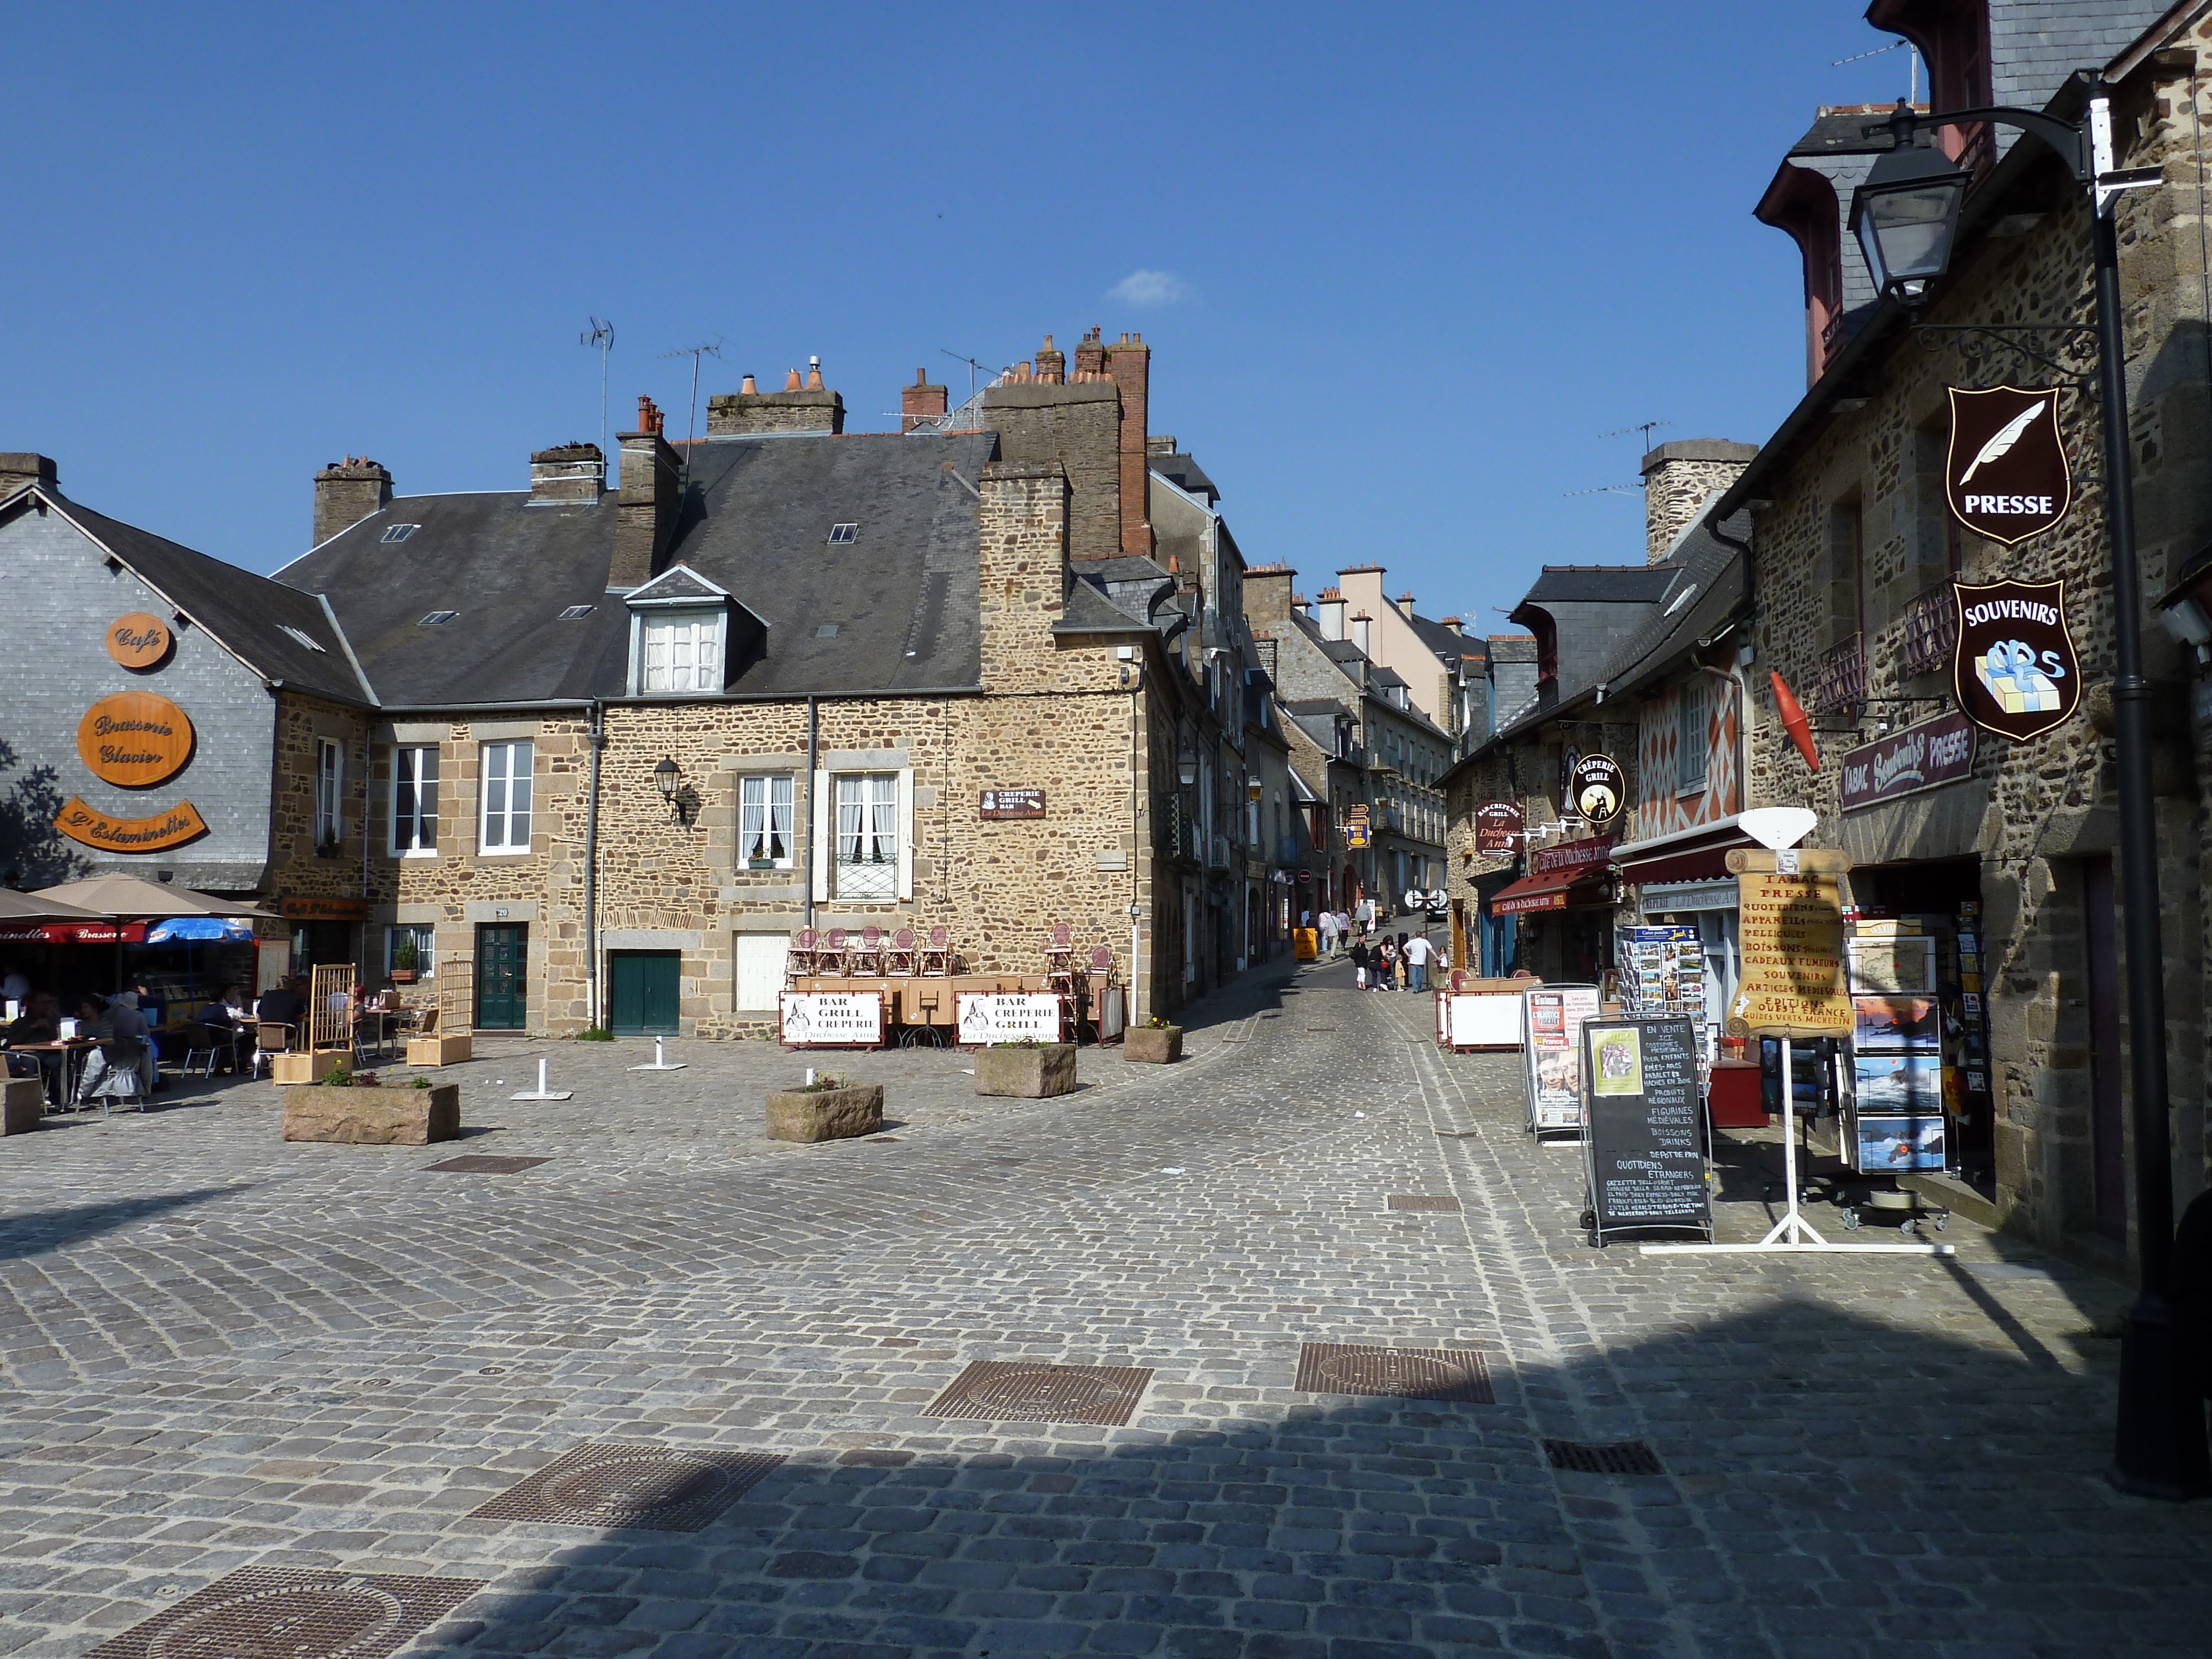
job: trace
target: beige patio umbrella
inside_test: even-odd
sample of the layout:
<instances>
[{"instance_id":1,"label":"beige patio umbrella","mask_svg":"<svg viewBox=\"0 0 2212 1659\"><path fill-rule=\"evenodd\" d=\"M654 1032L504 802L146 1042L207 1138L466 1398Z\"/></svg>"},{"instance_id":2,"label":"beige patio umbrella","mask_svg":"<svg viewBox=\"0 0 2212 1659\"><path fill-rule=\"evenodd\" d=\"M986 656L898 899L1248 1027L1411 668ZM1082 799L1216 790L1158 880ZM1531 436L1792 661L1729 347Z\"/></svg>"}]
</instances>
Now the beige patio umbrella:
<instances>
[{"instance_id":1,"label":"beige patio umbrella","mask_svg":"<svg viewBox=\"0 0 2212 1659\"><path fill-rule=\"evenodd\" d=\"M196 915L247 919L277 919L274 914L246 902L227 899L185 887L125 875L102 875L37 890L32 896L79 908L99 918L118 920L151 920Z\"/></svg>"},{"instance_id":2,"label":"beige patio umbrella","mask_svg":"<svg viewBox=\"0 0 2212 1659\"><path fill-rule=\"evenodd\" d=\"M64 902L11 890L0 889L0 923L97 922L111 920L107 916Z\"/></svg>"}]
</instances>

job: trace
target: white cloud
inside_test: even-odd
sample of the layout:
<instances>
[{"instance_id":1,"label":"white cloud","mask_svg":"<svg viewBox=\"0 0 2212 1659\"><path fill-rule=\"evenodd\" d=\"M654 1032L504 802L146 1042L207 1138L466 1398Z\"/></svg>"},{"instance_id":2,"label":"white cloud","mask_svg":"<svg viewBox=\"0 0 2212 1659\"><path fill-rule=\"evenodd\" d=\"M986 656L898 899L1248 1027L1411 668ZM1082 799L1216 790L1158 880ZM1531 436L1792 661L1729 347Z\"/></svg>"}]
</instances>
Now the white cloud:
<instances>
[{"instance_id":1,"label":"white cloud","mask_svg":"<svg viewBox=\"0 0 2212 1659\"><path fill-rule=\"evenodd\" d=\"M1169 271L1140 269L1129 274L1107 292L1107 300L1141 306L1168 304L1187 296L1188 289L1181 280Z\"/></svg>"}]
</instances>

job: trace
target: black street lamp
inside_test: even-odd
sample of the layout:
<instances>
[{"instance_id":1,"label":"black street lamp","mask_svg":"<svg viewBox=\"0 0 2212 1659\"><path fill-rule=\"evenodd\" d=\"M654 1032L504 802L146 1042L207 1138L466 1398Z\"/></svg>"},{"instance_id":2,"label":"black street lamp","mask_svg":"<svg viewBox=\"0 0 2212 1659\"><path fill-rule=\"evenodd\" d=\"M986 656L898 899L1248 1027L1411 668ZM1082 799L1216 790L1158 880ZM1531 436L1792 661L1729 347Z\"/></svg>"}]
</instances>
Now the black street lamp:
<instances>
[{"instance_id":1,"label":"black street lamp","mask_svg":"<svg viewBox=\"0 0 2212 1659\"><path fill-rule=\"evenodd\" d=\"M2212 1492L2203 1397L2183 1370L2166 1291L2174 1233L2170 1118L2155 833L2149 740L2149 684L2143 672L2141 578L2136 544L2116 234L2111 204L2121 191L2160 182L2160 169L2114 169L2109 98L2102 82L2090 82L2087 125L2079 126L2038 112L1993 106L1919 117L1902 100L1886 125L1893 143L1854 196L1850 223L1879 283L1916 312L1948 261L1969 175L1938 153L1915 146L1916 128L1997 123L2033 134L2063 160L2090 195L2103 441L2112 551L2116 671L2114 687L2140 1289L2124 1327L2112 1481L2126 1492L2179 1500Z\"/></svg>"}]
</instances>

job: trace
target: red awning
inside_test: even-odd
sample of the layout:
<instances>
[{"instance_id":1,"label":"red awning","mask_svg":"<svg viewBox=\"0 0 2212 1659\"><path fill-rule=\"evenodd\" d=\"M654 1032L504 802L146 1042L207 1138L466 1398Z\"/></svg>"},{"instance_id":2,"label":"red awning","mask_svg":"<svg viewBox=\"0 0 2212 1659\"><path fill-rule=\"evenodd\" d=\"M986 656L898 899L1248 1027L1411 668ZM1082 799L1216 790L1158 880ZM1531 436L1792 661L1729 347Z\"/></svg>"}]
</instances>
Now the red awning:
<instances>
[{"instance_id":1,"label":"red awning","mask_svg":"<svg viewBox=\"0 0 2212 1659\"><path fill-rule=\"evenodd\" d=\"M1494 917L1569 908L1572 905L1605 902L1603 876L1591 876L1586 870L1546 872L1522 877L1498 891L1489 899L1489 913Z\"/></svg>"},{"instance_id":2,"label":"red awning","mask_svg":"<svg viewBox=\"0 0 2212 1659\"><path fill-rule=\"evenodd\" d=\"M1631 843L1614 850L1615 866L1625 884L1638 887L1648 884L1726 878L1729 873L1725 862L1729 850L1754 847L1755 843L1731 822L1714 828L1706 833L1668 837L1645 851Z\"/></svg>"},{"instance_id":3,"label":"red awning","mask_svg":"<svg viewBox=\"0 0 2212 1659\"><path fill-rule=\"evenodd\" d=\"M143 944L147 926L143 921L122 922L99 921L82 923L24 923L0 924L0 943L15 942L110 944Z\"/></svg>"}]
</instances>

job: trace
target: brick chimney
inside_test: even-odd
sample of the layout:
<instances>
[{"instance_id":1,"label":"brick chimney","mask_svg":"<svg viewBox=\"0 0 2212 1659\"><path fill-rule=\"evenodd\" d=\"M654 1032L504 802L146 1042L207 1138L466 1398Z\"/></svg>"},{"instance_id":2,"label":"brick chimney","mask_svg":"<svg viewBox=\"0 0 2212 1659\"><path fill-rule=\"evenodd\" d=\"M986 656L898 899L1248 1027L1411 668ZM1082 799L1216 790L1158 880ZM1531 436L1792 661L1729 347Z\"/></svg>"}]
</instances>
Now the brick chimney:
<instances>
[{"instance_id":1,"label":"brick chimney","mask_svg":"<svg viewBox=\"0 0 2212 1659\"><path fill-rule=\"evenodd\" d=\"M1439 625L1456 635L1463 635L1462 619L1456 616L1449 616L1440 619Z\"/></svg>"},{"instance_id":2,"label":"brick chimney","mask_svg":"<svg viewBox=\"0 0 2212 1659\"><path fill-rule=\"evenodd\" d=\"M1291 617L1296 571L1285 562L1272 562L1250 567L1246 572L1243 585L1245 619L1257 627L1288 622Z\"/></svg>"},{"instance_id":3,"label":"brick chimney","mask_svg":"<svg viewBox=\"0 0 2212 1659\"><path fill-rule=\"evenodd\" d=\"M393 497L392 476L381 465L367 458L349 457L341 462L330 464L314 475L313 545L319 545L390 504Z\"/></svg>"},{"instance_id":4,"label":"brick chimney","mask_svg":"<svg viewBox=\"0 0 2212 1659\"><path fill-rule=\"evenodd\" d=\"M1743 472L1758 453L1756 446L1721 440L1700 439L1673 441L1656 447L1644 458L1641 470L1645 481L1647 508L1647 562L1662 562L1674 539L1697 517L1711 495L1726 489Z\"/></svg>"},{"instance_id":5,"label":"brick chimney","mask_svg":"<svg viewBox=\"0 0 2212 1659\"><path fill-rule=\"evenodd\" d=\"M1078 347L1075 360L1075 371L1079 379L1096 379L1105 373L1105 349L1102 338L1102 331L1094 325L1083 337Z\"/></svg>"},{"instance_id":6,"label":"brick chimney","mask_svg":"<svg viewBox=\"0 0 2212 1659\"><path fill-rule=\"evenodd\" d=\"M56 463L48 457L33 453L0 452L0 499L9 496L27 485L37 483L50 490L58 490Z\"/></svg>"},{"instance_id":7,"label":"brick chimney","mask_svg":"<svg viewBox=\"0 0 2212 1659\"><path fill-rule=\"evenodd\" d=\"M1145 453L1148 455L1175 455L1182 453L1176 448L1175 434L1171 432L1156 432L1145 440Z\"/></svg>"},{"instance_id":8,"label":"brick chimney","mask_svg":"<svg viewBox=\"0 0 2212 1659\"><path fill-rule=\"evenodd\" d=\"M621 470L617 528L608 579L610 592L629 592L650 581L675 520L679 501L679 459L662 434L664 416L647 397L639 397L638 431L620 434Z\"/></svg>"},{"instance_id":9,"label":"brick chimney","mask_svg":"<svg viewBox=\"0 0 2212 1659\"><path fill-rule=\"evenodd\" d=\"M1320 627L1323 640L1341 641L1346 638L1346 601L1340 589L1334 586L1322 589L1319 598Z\"/></svg>"},{"instance_id":10,"label":"brick chimney","mask_svg":"<svg viewBox=\"0 0 2212 1659\"><path fill-rule=\"evenodd\" d=\"M911 433L923 422L942 418L948 410L948 392L945 385L930 383L927 380L926 368L918 368L916 380L913 386L902 387L901 398L902 432Z\"/></svg>"},{"instance_id":11,"label":"brick chimney","mask_svg":"<svg viewBox=\"0 0 2212 1659\"><path fill-rule=\"evenodd\" d=\"M843 433L846 410L840 393L824 387L817 357L811 359L808 377L803 381L798 369L789 370L784 392L766 394L755 390L753 376L747 374L740 392L710 396L708 406L708 432L710 436L746 435L770 432Z\"/></svg>"},{"instance_id":12,"label":"brick chimney","mask_svg":"<svg viewBox=\"0 0 2212 1659\"><path fill-rule=\"evenodd\" d=\"M1043 337L1043 343L1036 356L1035 364L1036 380L1044 383L1064 383L1066 380L1066 356L1054 346L1053 335L1046 334Z\"/></svg>"},{"instance_id":13,"label":"brick chimney","mask_svg":"<svg viewBox=\"0 0 2212 1659\"><path fill-rule=\"evenodd\" d=\"M1154 550L1154 536L1148 515L1149 465L1147 458L1149 350L1139 335L1124 334L1119 343L1103 348L1104 370L1120 389L1121 402L1121 548L1125 554L1150 557Z\"/></svg>"},{"instance_id":14,"label":"brick chimney","mask_svg":"<svg viewBox=\"0 0 2212 1659\"><path fill-rule=\"evenodd\" d=\"M581 502L597 503L605 484L605 458L598 444L588 442L574 442L532 453L530 504Z\"/></svg>"}]
</instances>

